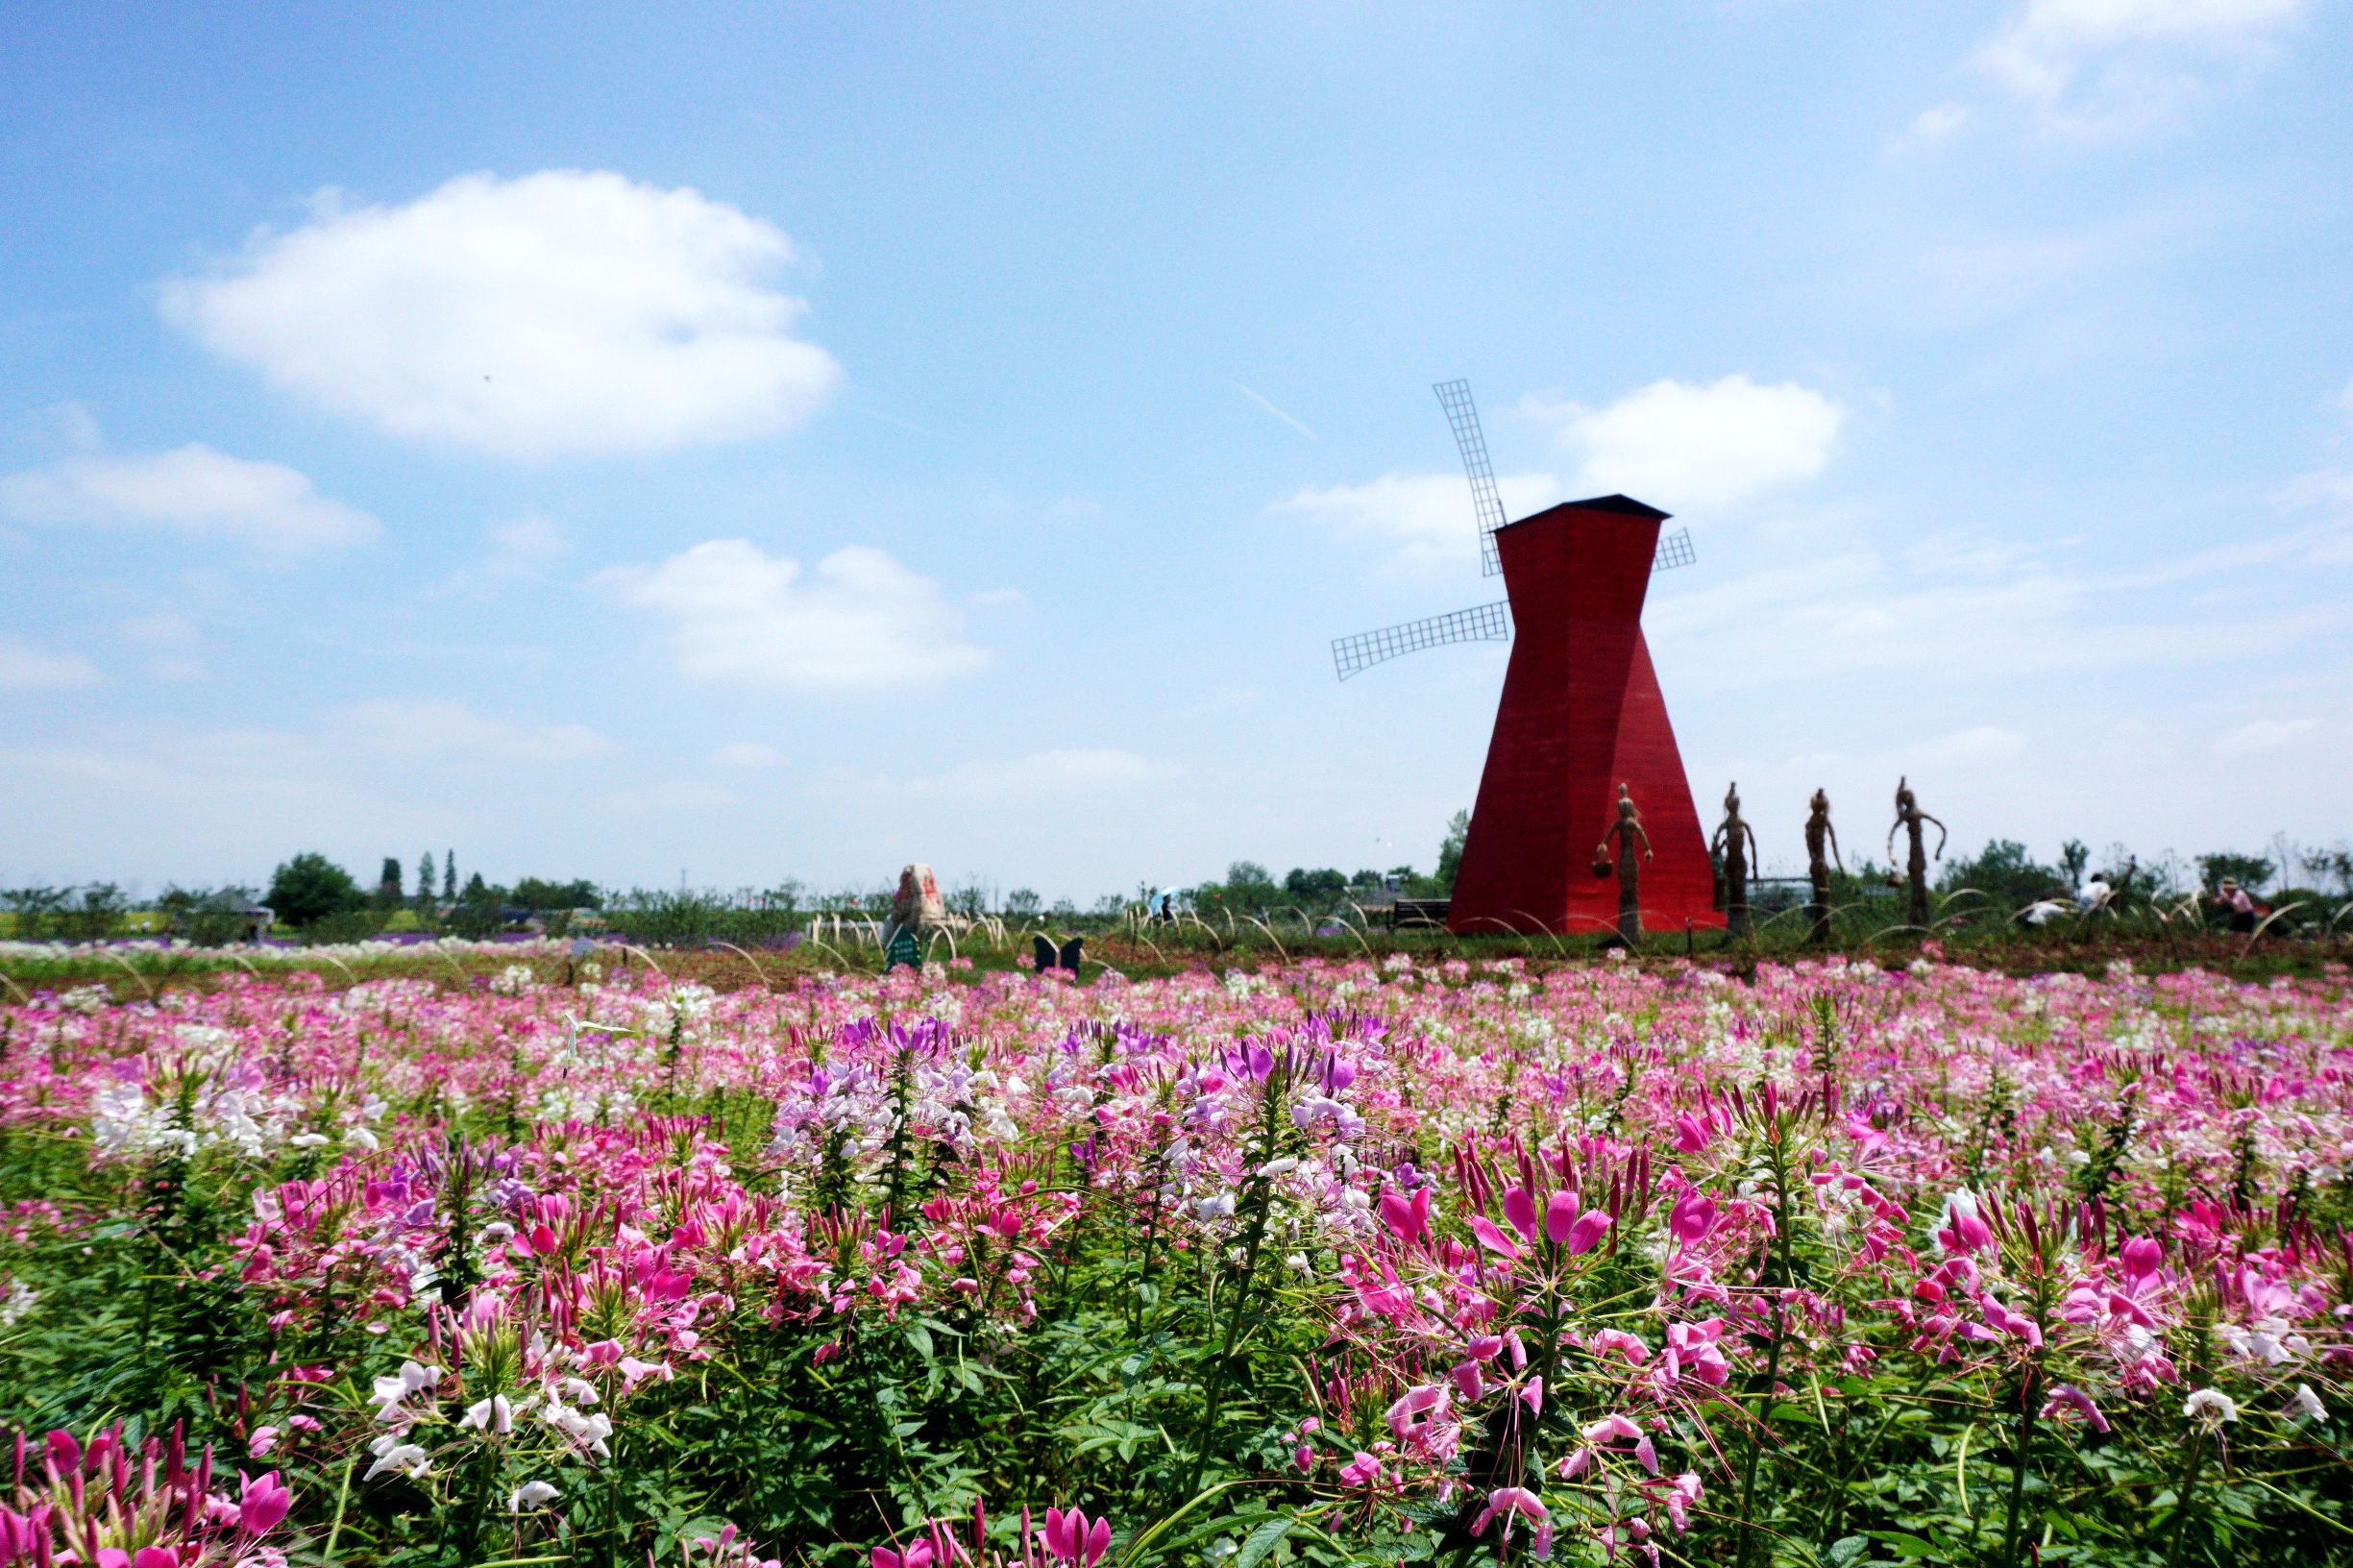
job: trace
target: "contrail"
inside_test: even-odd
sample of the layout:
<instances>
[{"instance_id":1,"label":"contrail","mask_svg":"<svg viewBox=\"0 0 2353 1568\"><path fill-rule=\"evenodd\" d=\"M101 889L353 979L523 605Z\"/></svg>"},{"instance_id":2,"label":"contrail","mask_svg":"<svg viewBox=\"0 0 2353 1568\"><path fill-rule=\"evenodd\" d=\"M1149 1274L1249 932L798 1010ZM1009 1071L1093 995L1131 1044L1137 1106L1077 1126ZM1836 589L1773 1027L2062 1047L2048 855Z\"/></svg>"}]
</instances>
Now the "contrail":
<instances>
[{"instance_id":1,"label":"contrail","mask_svg":"<svg viewBox=\"0 0 2353 1568\"><path fill-rule=\"evenodd\" d=\"M1269 414L1289 426L1312 441L1320 442L1320 436L1303 422L1282 408L1259 392L1237 380L1232 383L1237 389Z\"/></svg>"}]
</instances>

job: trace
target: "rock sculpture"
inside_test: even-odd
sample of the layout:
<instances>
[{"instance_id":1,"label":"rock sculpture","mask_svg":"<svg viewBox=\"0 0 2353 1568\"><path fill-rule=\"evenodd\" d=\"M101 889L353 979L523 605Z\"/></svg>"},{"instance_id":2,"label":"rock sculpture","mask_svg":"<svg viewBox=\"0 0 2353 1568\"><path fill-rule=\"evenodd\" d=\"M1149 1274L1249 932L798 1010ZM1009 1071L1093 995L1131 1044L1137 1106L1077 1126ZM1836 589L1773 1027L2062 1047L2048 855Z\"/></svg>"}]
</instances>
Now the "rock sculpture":
<instances>
[{"instance_id":1,"label":"rock sculpture","mask_svg":"<svg viewBox=\"0 0 2353 1568\"><path fill-rule=\"evenodd\" d=\"M887 968L902 963L916 962L929 937L945 922L946 913L932 868L925 863L908 863L902 870L883 938Z\"/></svg>"}]
</instances>

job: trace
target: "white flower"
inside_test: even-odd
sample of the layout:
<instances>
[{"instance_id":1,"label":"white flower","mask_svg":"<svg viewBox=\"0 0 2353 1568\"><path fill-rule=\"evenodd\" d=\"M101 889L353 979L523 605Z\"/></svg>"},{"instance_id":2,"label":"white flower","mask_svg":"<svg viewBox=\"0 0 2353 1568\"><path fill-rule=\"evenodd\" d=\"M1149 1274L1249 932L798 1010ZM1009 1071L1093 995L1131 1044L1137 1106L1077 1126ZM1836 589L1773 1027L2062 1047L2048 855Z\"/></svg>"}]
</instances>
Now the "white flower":
<instances>
[{"instance_id":1,"label":"white flower","mask_svg":"<svg viewBox=\"0 0 2353 1568\"><path fill-rule=\"evenodd\" d=\"M429 1391L436 1385L443 1372L439 1367L426 1367L412 1360L404 1361L398 1375L375 1378L371 1400L380 1406L378 1421L387 1423L403 1419L407 1414L400 1408L406 1398L420 1391Z\"/></svg>"},{"instance_id":2,"label":"white flower","mask_svg":"<svg viewBox=\"0 0 2353 1568\"><path fill-rule=\"evenodd\" d=\"M2307 1384L2299 1383L2290 1403L2290 1409L2294 1416L2315 1421L2323 1421L2327 1419L2327 1409Z\"/></svg>"},{"instance_id":3,"label":"white flower","mask_svg":"<svg viewBox=\"0 0 2353 1568\"><path fill-rule=\"evenodd\" d=\"M472 1405L457 1424L462 1428L478 1429L502 1436L512 1431L513 1407L504 1395L495 1395Z\"/></svg>"},{"instance_id":4,"label":"white flower","mask_svg":"<svg viewBox=\"0 0 2353 1568\"><path fill-rule=\"evenodd\" d=\"M430 1467L429 1456L420 1445L400 1443L388 1433L371 1445L370 1451L378 1456L376 1462L362 1479L371 1480L388 1471L397 1471L412 1478L422 1477Z\"/></svg>"},{"instance_id":5,"label":"white flower","mask_svg":"<svg viewBox=\"0 0 2353 1568\"><path fill-rule=\"evenodd\" d=\"M2237 1421L2239 1417L2238 1408L2231 1398L2213 1388L2202 1388L2190 1395L2183 1408L2184 1416L2206 1420L2211 1425Z\"/></svg>"},{"instance_id":6,"label":"white flower","mask_svg":"<svg viewBox=\"0 0 2353 1568\"><path fill-rule=\"evenodd\" d=\"M509 1494L509 1513L516 1513L544 1507L560 1495L557 1487L546 1482L537 1480L527 1482Z\"/></svg>"}]
</instances>

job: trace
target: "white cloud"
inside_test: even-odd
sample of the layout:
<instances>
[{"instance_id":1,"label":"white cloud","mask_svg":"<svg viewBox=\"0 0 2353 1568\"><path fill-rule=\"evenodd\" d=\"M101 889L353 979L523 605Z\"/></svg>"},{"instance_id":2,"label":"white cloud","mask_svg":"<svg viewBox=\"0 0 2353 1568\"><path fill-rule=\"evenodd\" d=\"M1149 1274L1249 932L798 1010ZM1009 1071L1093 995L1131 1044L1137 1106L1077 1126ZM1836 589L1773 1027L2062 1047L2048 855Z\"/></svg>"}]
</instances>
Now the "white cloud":
<instances>
[{"instance_id":1,"label":"white cloud","mask_svg":"<svg viewBox=\"0 0 2353 1568\"><path fill-rule=\"evenodd\" d=\"M1651 600L1645 621L1654 642L1676 649L1684 682L1696 689L1728 690L1827 680L1852 685L1966 674L1974 681L2142 667L2209 666L2271 654L2353 627L2353 609L2336 599L2265 610L2259 640L2235 616L2193 611L2151 593L2166 584L2194 583L2214 592L2236 587L2231 575L2288 561L2323 563L2332 533L2305 530L2096 574L2064 570L2034 557L1916 547L1901 563L1866 549L1845 551Z\"/></svg>"},{"instance_id":2,"label":"white cloud","mask_svg":"<svg viewBox=\"0 0 2353 1568\"><path fill-rule=\"evenodd\" d=\"M721 746L711 752L710 759L714 765L738 770L770 770L782 767L788 759L783 751L771 745L754 742L738 742Z\"/></svg>"},{"instance_id":3,"label":"white cloud","mask_svg":"<svg viewBox=\"0 0 2353 1568\"><path fill-rule=\"evenodd\" d=\"M354 705L339 715L342 731L359 749L409 760L474 760L524 763L576 762L612 749L609 741L581 724L545 724L483 715L453 701L415 698L379 698Z\"/></svg>"},{"instance_id":4,"label":"white cloud","mask_svg":"<svg viewBox=\"0 0 2353 1568\"><path fill-rule=\"evenodd\" d=\"M311 221L289 233L257 234L242 257L208 277L167 282L163 313L220 355L258 370L272 384L392 434L519 458L654 452L770 434L800 421L840 380L836 360L792 332L806 305L767 285L768 277L796 257L791 241L777 227L687 188L663 190L606 172L550 170L505 182L484 173L464 176L407 205L347 207L333 191L320 194Z\"/></svg>"},{"instance_id":5,"label":"white cloud","mask_svg":"<svg viewBox=\"0 0 2353 1568\"><path fill-rule=\"evenodd\" d=\"M668 620L674 655L683 676L704 682L807 691L856 691L922 684L971 672L988 663L989 652L963 640L964 619L933 579L920 576L876 547L849 546L827 555L807 573L792 558L769 555L748 540L710 540L652 566L625 566L602 572L597 581L625 602Z\"/></svg>"},{"instance_id":6,"label":"white cloud","mask_svg":"<svg viewBox=\"0 0 2353 1568\"><path fill-rule=\"evenodd\" d=\"M550 568L570 551L570 545L559 525L542 516L527 515L496 523L488 530L489 548L482 559L457 570L443 585L441 592L459 594L484 594L544 579Z\"/></svg>"},{"instance_id":7,"label":"white cloud","mask_svg":"<svg viewBox=\"0 0 2353 1568\"><path fill-rule=\"evenodd\" d=\"M1368 483L1303 488L1281 506L1326 526L1343 537L1366 538L1397 548L1391 564L1409 571L1460 565L1478 560L1477 520L1466 479L1460 474L1391 473ZM1501 476L1497 483L1508 518L1518 519L1562 499L1557 480L1549 474L1525 473Z\"/></svg>"},{"instance_id":8,"label":"white cloud","mask_svg":"<svg viewBox=\"0 0 2353 1568\"><path fill-rule=\"evenodd\" d=\"M101 678L95 667L79 655L49 652L12 637L0 636L0 692L15 693L59 690L92 685Z\"/></svg>"},{"instance_id":9,"label":"white cloud","mask_svg":"<svg viewBox=\"0 0 2353 1568\"><path fill-rule=\"evenodd\" d=\"M1934 106L1918 113L1902 133L1889 140L1885 151L1892 157L1941 145L1949 140L1966 128L1973 116L1971 109L1963 104L1948 102Z\"/></svg>"},{"instance_id":10,"label":"white cloud","mask_svg":"<svg viewBox=\"0 0 2353 1568\"><path fill-rule=\"evenodd\" d=\"M2242 755L2275 751L2291 746L2317 730L2320 723L2312 717L2286 720L2260 720L2248 723L2218 740L2214 748L2220 755Z\"/></svg>"},{"instance_id":11,"label":"white cloud","mask_svg":"<svg viewBox=\"0 0 2353 1568\"><path fill-rule=\"evenodd\" d=\"M1978 61L2009 93L2035 108L2047 129L2100 138L2131 135L2171 124L2207 93L2216 69L2262 61L2273 39L2303 12L2302 0L2028 0L1978 52Z\"/></svg>"},{"instance_id":12,"label":"white cloud","mask_svg":"<svg viewBox=\"0 0 2353 1568\"><path fill-rule=\"evenodd\" d=\"M978 797L1021 801L1042 796L1072 796L1130 791L1169 775L1170 770L1134 752L1114 748L1061 748L1002 759L970 761L936 777L920 780L909 787L913 794L951 798Z\"/></svg>"},{"instance_id":13,"label":"white cloud","mask_svg":"<svg viewBox=\"0 0 2353 1568\"><path fill-rule=\"evenodd\" d=\"M1826 466L1844 421L1845 409L1834 399L1792 381L1763 386L1736 374L1704 385L1661 380L1597 408L1539 398L1523 400L1523 410L1554 426L1558 443L1583 457L1578 483L1584 489L1627 494L1669 509L1731 506L1770 487L1812 477Z\"/></svg>"},{"instance_id":14,"label":"white cloud","mask_svg":"<svg viewBox=\"0 0 2353 1568\"><path fill-rule=\"evenodd\" d=\"M0 515L24 523L160 528L191 538L227 540L259 553L288 557L369 541L379 532L379 522L368 513L318 493L309 478L283 464L236 458L197 442L168 452L67 457L47 466L0 477Z\"/></svg>"}]
</instances>

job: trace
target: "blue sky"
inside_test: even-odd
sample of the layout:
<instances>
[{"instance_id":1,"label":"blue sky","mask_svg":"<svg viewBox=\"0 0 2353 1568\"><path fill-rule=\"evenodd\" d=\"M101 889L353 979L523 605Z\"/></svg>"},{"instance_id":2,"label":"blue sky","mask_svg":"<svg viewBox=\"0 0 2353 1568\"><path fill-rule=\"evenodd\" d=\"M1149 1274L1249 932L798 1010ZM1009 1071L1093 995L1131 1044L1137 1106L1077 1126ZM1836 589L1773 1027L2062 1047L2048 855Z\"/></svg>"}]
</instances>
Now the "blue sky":
<instances>
[{"instance_id":1,"label":"blue sky","mask_svg":"<svg viewBox=\"0 0 2353 1568\"><path fill-rule=\"evenodd\" d=\"M1513 510L1617 488L1675 511L1700 561L1657 579L1646 623L1699 798L1737 776L1770 862L1795 859L1806 793L1826 785L1851 845L1876 845L1899 772L1970 846L1995 835L2193 851L2344 835L2353 696L2353 22L2322 0L2029 0L1926 8L1737 0L1651 7L737 8L703 18L589 6L417 7L364 22L332 8L4 8L0 27L0 880L257 881L290 851L319 846L356 868L455 845L463 869L641 883L876 885L918 857L944 875L1073 896L1214 874L1228 863L1428 866L1448 815L1473 798L1505 650L1442 649L1336 683L1330 637L1492 599L1433 380L1470 378Z\"/></svg>"}]
</instances>

